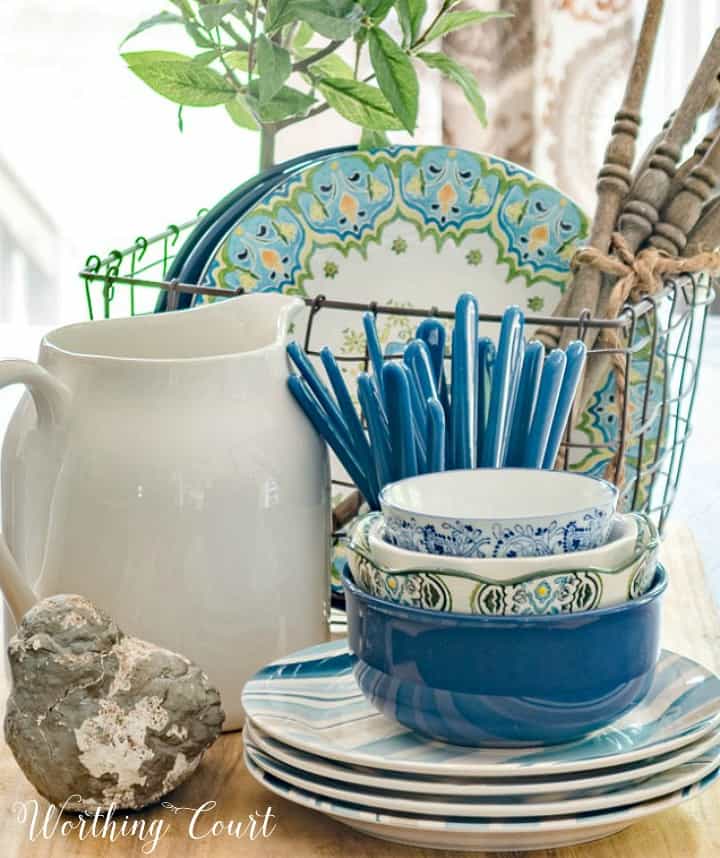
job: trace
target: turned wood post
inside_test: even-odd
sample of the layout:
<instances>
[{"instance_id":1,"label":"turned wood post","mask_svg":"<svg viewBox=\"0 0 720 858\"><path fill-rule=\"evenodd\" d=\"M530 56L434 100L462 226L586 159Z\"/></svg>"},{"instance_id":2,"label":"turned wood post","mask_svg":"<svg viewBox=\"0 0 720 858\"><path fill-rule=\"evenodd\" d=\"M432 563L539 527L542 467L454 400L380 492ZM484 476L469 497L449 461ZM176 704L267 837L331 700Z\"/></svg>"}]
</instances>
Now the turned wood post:
<instances>
[{"instance_id":1,"label":"turned wood post","mask_svg":"<svg viewBox=\"0 0 720 858\"><path fill-rule=\"evenodd\" d=\"M650 240L651 245L674 256L681 254L686 246L689 234L699 221L704 205L720 180L720 130L715 136L702 161L693 168L684 181L681 190L674 199L670 201L661 221L656 224Z\"/></svg>"},{"instance_id":2,"label":"turned wood post","mask_svg":"<svg viewBox=\"0 0 720 858\"><path fill-rule=\"evenodd\" d=\"M634 184L632 193L625 202L619 221L620 231L634 252L648 239L660 217L660 213L669 193L683 147L691 136L699 115L713 104L708 104L709 93L714 92L713 86L720 68L720 28L715 33L688 89L665 134L655 149L647 168Z\"/></svg>"},{"instance_id":3,"label":"turned wood post","mask_svg":"<svg viewBox=\"0 0 720 858\"><path fill-rule=\"evenodd\" d=\"M606 253L622 202L630 189L632 178L631 170L640 122L640 111L663 8L663 0L648 0L631 70L620 109L616 113L610 139L597 180L597 205L588 244ZM562 314L576 318L586 307L594 313L600 286L601 274L595 269L585 266L576 273L568 287L570 292ZM553 327L543 329L540 335L546 346L556 344L566 345L576 334Z\"/></svg>"}]
</instances>

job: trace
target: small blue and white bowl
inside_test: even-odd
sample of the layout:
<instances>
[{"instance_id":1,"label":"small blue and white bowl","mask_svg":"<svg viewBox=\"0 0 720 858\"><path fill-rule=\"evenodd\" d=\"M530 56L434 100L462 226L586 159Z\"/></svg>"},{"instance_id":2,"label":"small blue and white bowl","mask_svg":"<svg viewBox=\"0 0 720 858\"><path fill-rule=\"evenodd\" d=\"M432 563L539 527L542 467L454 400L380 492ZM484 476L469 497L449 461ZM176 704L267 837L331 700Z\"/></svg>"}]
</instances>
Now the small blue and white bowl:
<instances>
[{"instance_id":1,"label":"small blue and white bowl","mask_svg":"<svg viewBox=\"0 0 720 858\"><path fill-rule=\"evenodd\" d=\"M365 697L383 714L431 738L459 745L519 746L573 741L617 719L643 699L650 688L660 650L661 600L667 585L666 571L658 564L653 586L643 597L609 608L573 613L536 616L491 616L449 613L403 606L368 595L356 586L347 567L343 574L347 608L349 649L358 658L353 672Z\"/></svg>"},{"instance_id":2,"label":"small blue and white bowl","mask_svg":"<svg viewBox=\"0 0 720 858\"><path fill-rule=\"evenodd\" d=\"M589 476L560 471L509 468L500 469L451 470L409 478L386 486L380 493L379 500L385 519L385 540L399 547L428 554L482 558L543 556L594 549L607 541L618 498L618 490L607 481Z\"/></svg>"}]
</instances>

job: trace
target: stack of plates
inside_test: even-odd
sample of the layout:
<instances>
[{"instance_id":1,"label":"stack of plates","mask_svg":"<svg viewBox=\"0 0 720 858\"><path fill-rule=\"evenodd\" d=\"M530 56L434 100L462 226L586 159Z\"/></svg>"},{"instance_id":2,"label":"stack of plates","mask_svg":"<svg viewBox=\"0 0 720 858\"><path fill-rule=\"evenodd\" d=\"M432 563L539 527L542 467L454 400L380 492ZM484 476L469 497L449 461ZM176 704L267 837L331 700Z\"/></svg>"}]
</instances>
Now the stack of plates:
<instances>
[{"instance_id":1,"label":"stack of plates","mask_svg":"<svg viewBox=\"0 0 720 858\"><path fill-rule=\"evenodd\" d=\"M353 660L343 640L306 649L262 669L245 687L242 700L246 711L245 760L251 774L273 792L373 836L422 847L482 850L530 850L580 843L613 834L637 820L684 801L710 786L720 775L720 678L692 660L664 650L646 700L617 722L579 741L563 745L520 749L466 748L428 740L379 714L362 696L352 674Z\"/></svg>"}]
</instances>

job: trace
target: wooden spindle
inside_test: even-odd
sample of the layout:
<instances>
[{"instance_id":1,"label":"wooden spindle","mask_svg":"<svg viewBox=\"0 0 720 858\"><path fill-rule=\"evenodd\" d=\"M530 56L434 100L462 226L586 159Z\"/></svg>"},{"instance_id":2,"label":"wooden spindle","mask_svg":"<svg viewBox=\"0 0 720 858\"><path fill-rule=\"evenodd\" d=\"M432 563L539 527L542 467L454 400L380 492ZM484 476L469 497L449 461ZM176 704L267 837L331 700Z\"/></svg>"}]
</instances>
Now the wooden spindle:
<instances>
[{"instance_id":1,"label":"wooden spindle","mask_svg":"<svg viewBox=\"0 0 720 858\"><path fill-rule=\"evenodd\" d=\"M609 250L610 239L623 200L629 191L632 180L631 170L640 122L640 111L663 8L663 0L648 0L631 70L620 109L616 113L609 143L605 152L604 162L599 172L596 186L598 198L588 245L605 252ZM575 317L588 307L594 313L600 286L601 277L598 271L589 267L583 267L577 272L568 288L570 292L566 301L562 302L562 315ZM548 348L560 342L565 344L574 337L574 332L564 332L555 327L541 329L538 334Z\"/></svg>"},{"instance_id":2,"label":"wooden spindle","mask_svg":"<svg viewBox=\"0 0 720 858\"><path fill-rule=\"evenodd\" d=\"M697 223L688 236L688 240L683 252L683 256L689 257L702 252L714 250L720 246L720 196L715 196L706 202L703 207L701 215Z\"/></svg>"},{"instance_id":3,"label":"wooden spindle","mask_svg":"<svg viewBox=\"0 0 720 858\"><path fill-rule=\"evenodd\" d=\"M685 179L679 193L669 203L661 221L656 223L650 239L651 245L674 256L681 254L687 245L688 236L699 221L704 205L720 182L720 131L716 131L713 139L703 158L690 172Z\"/></svg>"},{"instance_id":4,"label":"wooden spindle","mask_svg":"<svg viewBox=\"0 0 720 858\"><path fill-rule=\"evenodd\" d=\"M641 247L651 234L660 217L660 212L667 199L682 150L691 135L699 117L705 109L709 109L713 103L708 104L709 95L714 89L720 67L720 28L715 33L688 89L666 132L649 161L647 168L634 184L632 193L625 202L619 221L620 231L633 251Z\"/></svg>"}]
</instances>

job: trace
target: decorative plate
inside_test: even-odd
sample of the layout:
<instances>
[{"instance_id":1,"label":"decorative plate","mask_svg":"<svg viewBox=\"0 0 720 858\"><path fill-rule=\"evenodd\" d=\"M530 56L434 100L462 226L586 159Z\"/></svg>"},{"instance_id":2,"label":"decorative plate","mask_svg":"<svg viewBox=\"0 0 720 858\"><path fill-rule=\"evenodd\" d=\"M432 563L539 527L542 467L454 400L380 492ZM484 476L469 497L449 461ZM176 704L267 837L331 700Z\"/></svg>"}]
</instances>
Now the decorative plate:
<instances>
[{"instance_id":1,"label":"decorative plate","mask_svg":"<svg viewBox=\"0 0 720 858\"><path fill-rule=\"evenodd\" d=\"M569 796L581 790L599 794L644 781L650 777L694 759L720 743L720 730L715 730L703 738L681 749L642 761L592 772L568 773L551 776L499 778L423 776L338 763L320 756L306 753L276 740L264 733L255 723L247 719L244 728L245 741L275 760L306 773L352 784L353 788L368 787L379 790L428 795L485 797L514 795L527 796L542 794L558 799L560 795Z\"/></svg>"},{"instance_id":2,"label":"decorative plate","mask_svg":"<svg viewBox=\"0 0 720 858\"><path fill-rule=\"evenodd\" d=\"M417 814L423 816L486 817L507 820L531 815L541 817L564 816L621 807L660 797L698 782L720 766L720 749L717 745L695 759L653 776L643 783L614 790L556 796L512 794L489 799L477 796L436 797L432 793L422 796L380 789L360 788L353 784L310 774L282 763L246 745L245 752L258 767L286 783L324 797L386 811Z\"/></svg>"},{"instance_id":3,"label":"decorative plate","mask_svg":"<svg viewBox=\"0 0 720 858\"><path fill-rule=\"evenodd\" d=\"M461 290L475 292L482 312L500 314L509 304L517 304L530 313L552 314L569 278L569 263L577 246L587 236L588 219L568 197L517 165L492 156L446 147L394 147L327 158L290 176L243 213L215 251L205 271L203 282L218 288L275 291L366 303L374 301L399 307L452 309ZM359 313L325 309L313 321L312 344L328 345L340 356L363 356L365 341ZM614 374L609 374L578 424L577 440L594 445L616 440L619 415ZM409 316L383 316L379 318L380 337L387 351L411 337L418 320ZM610 454L606 448L593 446L571 464L574 470L602 474ZM641 359L634 362L631 397L634 425L640 424L644 386ZM646 433L642 459L652 460L661 426L658 418ZM656 360L652 404L662 395L665 362ZM637 452L631 447L627 456L627 476L632 478ZM481 333L496 336L496 326L485 324ZM641 323L636 337L643 338L649 333ZM345 372L356 373L360 365L351 363Z\"/></svg>"},{"instance_id":4,"label":"decorative plate","mask_svg":"<svg viewBox=\"0 0 720 858\"><path fill-rule=\"evenodd\" d=\"M523 817L509 821L490 818L443 818L382 812L357 804L324 798L306 789L295 787L259 768L246 753L245 764L252 776L271 791L296 803L319 811L349 826L369 835L422 848L443 848L456 850L521 851L552 848L587 842L616 833L633 822L691 799L709 787L717 780L720 769L716 769L699 781L662 797L613 810L558 817Z\"/></svg>"},{"instance_id":5,"label":"decorative plate","mask_svg":"<svg viewBox=\"0 0 720 858\"><path fill-rule=\"evenodd\" d=\"M432 741L381 715L363 696L352 673L354 658L348 651L346 641L335 641L300 651L263 668L245 686L241 700L247 716L272 738L298 749L338 762L400 772L441 776L506 777L545 775L622 765L677 749L704 736L720 722L720 678L692 660L667 651L662 652L651 687L644 701L614 723L574 743L526 749L470 748Z\"/></svg>"}]
</instances>

